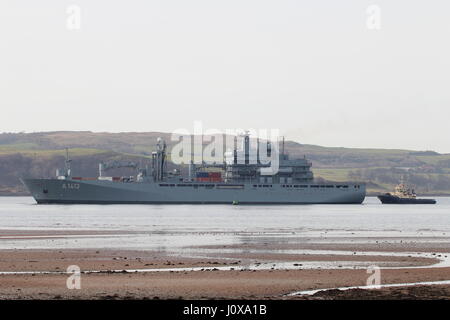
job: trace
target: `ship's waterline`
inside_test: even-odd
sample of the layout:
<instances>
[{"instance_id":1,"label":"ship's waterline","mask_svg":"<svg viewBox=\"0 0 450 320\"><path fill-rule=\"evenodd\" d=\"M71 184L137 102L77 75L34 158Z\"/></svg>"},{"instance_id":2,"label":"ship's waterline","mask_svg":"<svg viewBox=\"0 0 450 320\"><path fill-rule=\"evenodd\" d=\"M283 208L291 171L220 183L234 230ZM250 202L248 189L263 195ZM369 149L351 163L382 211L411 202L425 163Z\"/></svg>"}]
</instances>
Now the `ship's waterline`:
<instances>
[{"instance_id":1,"label":"ship's waterline","mask_svg":"<svg viewBox=\"0 0 450 320\"><path fill-rule=\"evenodd\" d=\"M302 186L274 184L270 185L258 184L212 184L190 183L119 183L108 181L79 181L68 179L64 180L52 179L23 179L24 183L38 203L52 203L109 204L189 204L231 204L235 202L242 204L336 204L340 203L353 204L361 204L365 198L365 186L356 184L346 185L327 185L311 184Z\"/></svg>"}]
</instances>

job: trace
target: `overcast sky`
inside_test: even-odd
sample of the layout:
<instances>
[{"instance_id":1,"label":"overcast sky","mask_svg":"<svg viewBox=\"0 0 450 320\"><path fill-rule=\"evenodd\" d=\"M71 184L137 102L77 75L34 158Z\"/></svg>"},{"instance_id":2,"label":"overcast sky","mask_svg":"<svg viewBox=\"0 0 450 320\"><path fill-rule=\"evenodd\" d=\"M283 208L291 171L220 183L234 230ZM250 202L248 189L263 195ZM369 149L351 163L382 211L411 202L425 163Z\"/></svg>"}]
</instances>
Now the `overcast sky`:
<instances>
[{"instance_id":1,"label":"overcast sky","mask_svg":"<svg viewBox=\"0 0 450 320\"><path fill-rule=\"evenodd\" d=\"M204 128L278 128L286 137L300 142L330 146L429 149L450 153L450 2L446 0L339 0L131 0L125 1L85 0L1 0L0 8L0 132L67 130L118 131L172 131L179 128L192 129L194 120L202 120ZM373 11L366 11L371 4L381 8L380 30L375 29ZM81 10L79 30L75 13L67 8L76 4Z\"/></svg>"}]
</instances>

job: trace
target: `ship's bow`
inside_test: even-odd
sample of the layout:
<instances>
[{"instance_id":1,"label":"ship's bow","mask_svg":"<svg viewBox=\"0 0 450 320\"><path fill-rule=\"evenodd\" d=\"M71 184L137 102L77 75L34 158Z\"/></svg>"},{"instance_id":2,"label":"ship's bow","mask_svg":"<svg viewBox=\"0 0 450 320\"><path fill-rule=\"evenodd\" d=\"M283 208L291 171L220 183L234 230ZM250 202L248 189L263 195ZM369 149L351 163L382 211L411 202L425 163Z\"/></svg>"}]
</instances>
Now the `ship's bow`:
<instances>
[{"instance_id":1,"label":"ship's bow","mask_svg":"<svg viewBox=\"0 0 450 320\"><path fill-rule=\"evenodd\" d=\"M46 186L46 181L47 180L43 179L42 179L20 178L20 180L36 201L38 203L43 203L47 202L48 198L47 193L48 195L48 190Z\"/></svg>"}]
</instances>

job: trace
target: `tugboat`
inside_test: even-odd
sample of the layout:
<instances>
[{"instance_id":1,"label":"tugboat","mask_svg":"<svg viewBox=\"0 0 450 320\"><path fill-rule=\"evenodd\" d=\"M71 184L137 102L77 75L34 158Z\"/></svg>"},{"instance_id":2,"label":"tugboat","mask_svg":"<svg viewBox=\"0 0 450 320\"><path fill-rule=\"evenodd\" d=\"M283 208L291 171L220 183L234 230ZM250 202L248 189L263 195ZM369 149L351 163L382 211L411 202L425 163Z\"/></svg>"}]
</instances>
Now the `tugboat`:
<instances>
[{"instance_id":1,"label":"tugboat","mask_svg":"<svg viewBox=\"0 0 450 320\"><path fill-rule=\"evenodd\" d=\"M401 183L395 187L395 191L392 193L388 193L378 196L378 199L384 204L436 204L436 200L432 199L420 199L416 198L416 194L414 190L403 183Z\"/></svg>"}]
</instances>

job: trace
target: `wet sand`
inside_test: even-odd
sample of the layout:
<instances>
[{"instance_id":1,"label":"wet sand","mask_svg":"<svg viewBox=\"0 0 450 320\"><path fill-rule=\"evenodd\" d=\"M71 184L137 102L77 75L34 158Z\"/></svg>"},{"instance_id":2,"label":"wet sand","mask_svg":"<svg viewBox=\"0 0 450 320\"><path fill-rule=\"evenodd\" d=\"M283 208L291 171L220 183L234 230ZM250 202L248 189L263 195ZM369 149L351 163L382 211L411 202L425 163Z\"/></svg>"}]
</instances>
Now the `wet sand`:
<instances>
[{"instance_id":1,"label":"wet sand","mask_svg":"<svg viewBox=\"0 0 450 320\"><path fill-rule=\"evenodd\" d=\"M311 296L287 296L287 294L295 291L358 285L366 285L367 274L365 270L307 270L221 271L212 269L207 271L135 272L128 272L81 274L81 290L67 290L66 283L68 275L64 274L27 274L1 275L0 290L0 298L5 299L51 299L55 298L72 299L108 299L112 298L123 299L226 299L337 299L364 297L359 295L354 296L351 292L358 292L362 290L351 290L344 292L335 291L321 292ZM450 268L421 269L382 270L383 283L398 283L443 280L450 279ZM408 298L409 293L418 291L415 287L375 290L363 290L371 292L364 295L371 298L382 297L389 298L388 292L404 292L405 296L397 294L390 298ZM420 293L424 297L432 298L435 293L435 288L449 290L450 286L436 286L427 288Z\"/></svg>"},{"instance_id":2,"label":"wet sand","mask_svg":"<svg viewBox=\"0 0 450 320\"><path fill-rule=\"evenodd\" d=\"M219 261L214 259L200 258L177 258L165 255L159 252L145 251L121 250L107 250L101 249L95 250L71 249L69 250L0 250L0 272L65 272L68 266L73 265L79 266L81 271L106 271L132 269L189 267L229 265L239 264L239 261Z\"/></svg>"},{"instance_id":3,"label":"wet sand","mask_svg":"<svg viewBox=\"0 0 450 320\"><path fill-rule=\"evenodd\" d=\"M407 247L402 239L389 239L375 243L366 240L351 244L347 243L350 239L341 239L342 244L333 240L328 243L275 243L213 246L187 247L185 252L107 249L74 249L54 250L44 249L24 250L20 249L0 250L0 298L5 299L412 299L449 299L450 285L424 286L367 290L354 289L345 291L331 290L310 295L289 296L293 292L317 289L365 285L369 275L365 267L357 268L347 267L361 263L365 266L373 264L381 266L381 284L450 280L450 266L436 267L437 263L447 259L445 252L450 252L450 242L446 243L444 238L429 242L409 238ZM66 271L69 265L78 265L81 270L81 289L67 289L66 282L69 275ZM41 232L37 233L32 232L7 234L26 241L28 237L41 236L55 236L64 237L65 233ZM325 267L329 261L346 263L346 267L336 266L332 268L320 267L323 262ZM428 252L428 256L401 255L397 256L393 253L410 252ZM303 265L311 261L318 264L317 268L305 269ZM310 253L293 253L288 250L309 249ZM82 231L78 232L72 231L71 235L85 236L88 232ZM341 254L347 250L356 250L351 254ZM257 269L261 265L266 265L265 269ZM0 240L6 234L0 232ZM290 263L287 269L282 263ZM320 242L325 239L315 239Z\"/></svg>"},{"instance_id":4,"label":"wet sand","mask_svg":"<svg viewBox=\"0 0 450 320\"><path fill-rule=\"evenodd\" d=\"M449 298L450 284L435 283L450 280L450 198L441 198L437 206L394 206L380 205L378 199L368 197L362 206L340 205L318 206L138 206L121 205L117 206L39 206L29 197L12 199L0 198L0 297L6 299L172 299L336 299L372 299ZM340 290L335 288L364 286L373 274L367 272L370 266L379 267L381 285L400 284L404 287L385 287L375 290L360 289ZM66 282L71 274L66 271L70 265L80 266L81 289L68 290ZM412 287L407 285L419 282L423 285ZM318 292L303 292L312 290L327 290Z\"/></svg>"}]
</instances>

